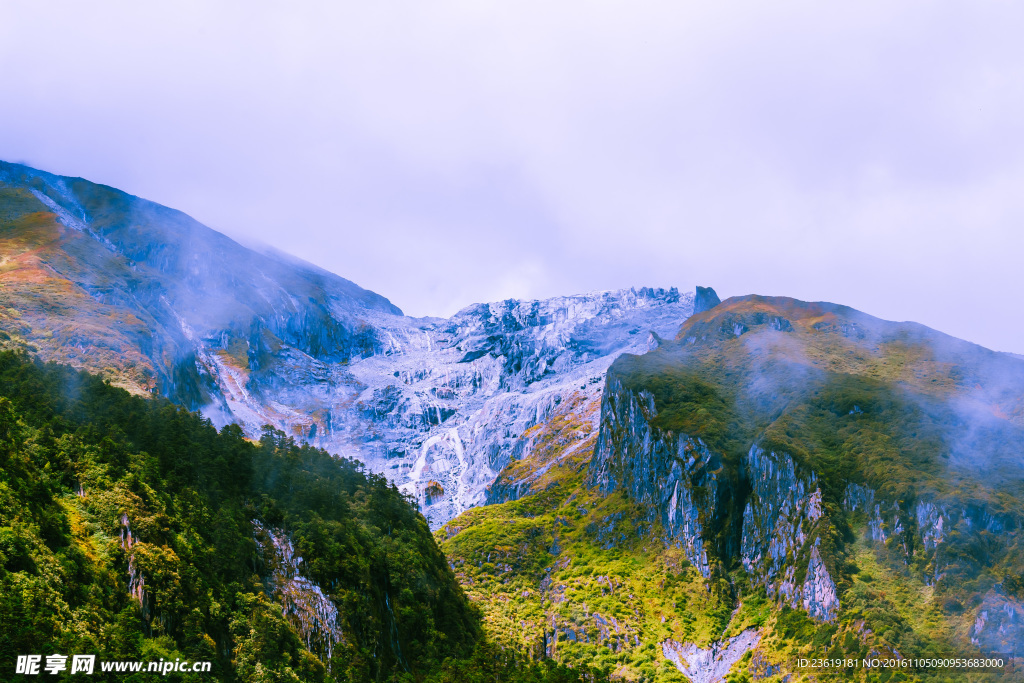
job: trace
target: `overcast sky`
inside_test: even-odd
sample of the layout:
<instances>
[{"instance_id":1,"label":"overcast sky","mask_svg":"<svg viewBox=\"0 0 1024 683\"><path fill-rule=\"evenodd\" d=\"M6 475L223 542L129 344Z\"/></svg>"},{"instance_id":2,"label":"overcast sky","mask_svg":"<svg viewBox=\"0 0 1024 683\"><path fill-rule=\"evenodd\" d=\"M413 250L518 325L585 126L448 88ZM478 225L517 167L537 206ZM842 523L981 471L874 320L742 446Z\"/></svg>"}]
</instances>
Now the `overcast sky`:
<instances>
[{"instance_id":1,"label":"overcast sky","mask_svg":"<svg viewBox=\"0 0 1024 683\"><path fill-rule=\"evenodd\" d=\"M0 158L101 182L185 211L213 228L244 240L266 242L377 291L412 315L447 315L473 302L639 286L714 286L721 296L758 293L843 303L887 319L916 321L996 349L1024 353L1020 312L1024 286L1024 4L1017 2L530 2L102 2L0 2Z\"/></svg>"}]
</instances>

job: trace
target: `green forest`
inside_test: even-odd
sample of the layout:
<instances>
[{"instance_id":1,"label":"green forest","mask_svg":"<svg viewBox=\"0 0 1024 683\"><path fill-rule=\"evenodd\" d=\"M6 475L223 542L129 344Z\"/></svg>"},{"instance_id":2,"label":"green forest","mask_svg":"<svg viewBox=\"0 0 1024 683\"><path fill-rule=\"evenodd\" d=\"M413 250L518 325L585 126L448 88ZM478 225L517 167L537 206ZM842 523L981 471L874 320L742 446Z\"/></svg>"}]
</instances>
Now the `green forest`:
<instances>
[{"instance_id":1,"label":"green forest","mask_svg":"<svg viewBox=\"0 0 1024 683\"><path fill-rule=\"evenodd\" d=\"M599 681L592 672L531 658L486 641L477 608L468 602L417 507L382 476L365 472L360 464L296 442L267 427L259 441L247 439L236 425L216 430L209 421L162 398L136 397L92 375L14 352L0 352L0 679L36 680L13 673L18 654L95 654L98 660L211 661L212 673L94 673L90 680L144 681L148 680L473 682L478 681ZM264 565L254 534L254 522L284 531L302 558L305 577L319 586L337 608L341 639L328 655L309 646L268 590Z\"/></svg>"}]
</instances>

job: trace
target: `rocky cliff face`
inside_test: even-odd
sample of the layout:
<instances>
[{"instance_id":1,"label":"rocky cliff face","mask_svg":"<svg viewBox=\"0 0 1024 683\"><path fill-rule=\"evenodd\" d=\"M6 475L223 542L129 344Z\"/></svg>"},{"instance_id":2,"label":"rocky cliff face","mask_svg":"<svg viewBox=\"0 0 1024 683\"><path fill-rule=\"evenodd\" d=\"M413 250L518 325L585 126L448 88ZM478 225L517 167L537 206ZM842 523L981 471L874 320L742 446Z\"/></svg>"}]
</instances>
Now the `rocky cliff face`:
<instances>
[{"instance_id":1,"label":"rocky cliff face","mask_svg":"<svg viewBox=\"0 0 1024 683\"><path fill-rule=\"evenodd\" d=\"M651 424L658 413L651 393L628 390L613 374L609 379L602 403L601 425L594 457L589 467L588 481L603 492L623 491L663 528L666 543L682 546L688 559L706 578L731 555L736 544L730 537L731 520L741 514L739 559L754 583L766 586L768 594L784 604L801 608L818 621L833 621L837 616L839 600L835 583L818 548L828 523L815 473L799 471L789 454L767 452L755 444L750 448L737 473L731 475L723 465L721 456L711 451L700 438L664 431Z\"/></svg>"},{"instance_id":2,"label":"rocky cliff face","mask_svg":"<svg viewBox=\"0 0 1024 683\"><path fill-rule=\"evenodd\" d=\"M766 452L754 444L745 458L742 475L749 484L750 493L743 511L741 561L747 572L766 587L769 595L794 607L802 607L813 618L823 621L834 621L838 611L839 601L835 584L818 549L829 522L823 511L821 491L815 473L800 474L791 456L785 453ZM798 570L802 565L807 567L803 577L798 576Z\"/></svg>"},{"instance_id":3,"label":"rocky cliff face","mask_svg":"<svg viewBox=\"0 0 1024 683\"><path fill-rule=\"evenodd\" d=\"M695 296L694 313L700 313L711 309L721 303L721 301L714 289L709 287L705 287L697 286Z\"/></svg>"},{"instance_id":4,"label":"rocky cliff face","mask_svg":"<svg viewBox=\"0 0 1024 683\"><path fill-rule=\"evenodd\" d=\"M822 551L831 525L844 522L830 519L817 473L801 468L789 454L752 445L733 476L722 465L722 457L709 449L701 439L660 429L652 424L658 413L652 393L627 389L613 372L604 391L597 447L588 471L588 482L604 493L622 491L662 527L666 545L678 545L705 578L730 557L733 548L728 535L728 517L743 509L738 558L754 584L763 585L775 602L803 610L819 622L835 622L840 610L839 593L829 555ZM1017 524L1014 518L991 514L984 505L967 506L950 501L918 499L902 507L897 501L882 500L871 487L850 483L843 494L843 510L853 522L863 523L869 542L893 550L919 571L926 585L972 578L1012 541ZM1024 605L1000 584L989 588L973 611L970 641L987 652L1009 651L1024 638ZM713 654L667 642L665 652L685 673L691 665L683 661ZM965 558L962 546L946 547L951 536L969 544L985 543L990 549Z\"/></svg>"},{"instance_id":5,"label":"rocky cliff face","mask_svg":"<svg viewBox=\"0 0 1024 683\"><path fill-rule=\"evenodd\" d=\"M664 433L650 425L657 413L652 395L643 391L636 393L625 390L613 376L608 382L602 399L601 422L595 453L588 470L588 483L605 493L622 489L648 512L650 522L659 521L666 534L667 541L683 548L688 559L707 579L710 575L708 544L709 532L714 528L721 463L719 458L708 450L701 440L682 434Z\"/></svg>"},{"instance_id":6,"label":"rocky cliff face","mask_svg":"<svg viewBox=\"0 0 1024 683\"><path fill-rule=\"evenodd\" d=\"M1024 383L1024 368L1015 359L974 347L919 326L882 321L837 305L753 296L730 299L688 318L675 339L644 355L622 357L609 372L595 455L588 480L603 491L622 491L662 530L666 543L687 549L687 557L707 578L741 566L750 582L763 588L777 603L800 609L819 622L835 622L841 613L840 593L859 580L845 568L857 553L849 544L862 530L887 568L934 589L940 609L954 616L976 613L971 637L978 643L1013 644L1021 580L1016 548L1019 523L1019 400L1009 388Z\"/></svg>"},{"instance_id":7,"label":"rocky cliff face","mask_svg":"<svg viewBox=\"0 0 1024 683\"><path fill-rule=\"evenodd\" d=\"M310 424L305 438L334 451L359 457L373 469L385 473L416 498L433 526L440 526L464 510L488 500L488 488L502 469L532 452L543 435L541 427L574 402L596 402L609 364L623 352L646 352L656 335L666 335L677 327L692 311L692 296L679 294L674 290L641 289L599 293L531 302L510 301L470 307L446 320L412 321L406 318L378 318L377 335L383 351L335 369L326 394L327 412L297 405L295 413L325 417ZM504 486L490 492L490 501L515 498L517 489ZM284 387L276 400L281 404L296 394Z\"/></svg>"},{"instance_id":8,"label":"rocky cliff face","mask_svg":"<svg viewBox=\"0 0 1024 683\"><path fill-rule=\"evenodd\" d=\"M279 529L269 528L258 522L253 521L254 536L263 565L264 583L267 594L281 605L285 617L301 635L308 650L318 655L328 666L335 646L344 639L336 606L323 592L320 586L303 575L303 558L298 556L290 539Z\"/></svg>"}]
</instances>

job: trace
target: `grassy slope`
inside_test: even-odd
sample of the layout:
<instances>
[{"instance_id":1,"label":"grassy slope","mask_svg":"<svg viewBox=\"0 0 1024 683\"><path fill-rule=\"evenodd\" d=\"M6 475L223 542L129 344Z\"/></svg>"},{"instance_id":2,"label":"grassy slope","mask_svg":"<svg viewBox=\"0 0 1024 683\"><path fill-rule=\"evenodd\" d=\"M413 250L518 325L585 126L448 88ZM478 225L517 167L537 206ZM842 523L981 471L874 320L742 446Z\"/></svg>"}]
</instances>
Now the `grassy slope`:
<instances>
[{"instance_id":1,"label":"grassy slope","mask_svg":"<svg viewBox=\"0 0 1024 683\"><path fill-rule=\"evenodd\" d=\"M709 592L705 581L690 566L681 550L664 547L650 523L638 522L639 512L620 494L603 497L582 482L594 445L592 411L599 409L596 401L576 396L540 429L539 446L526 458L511 464L501 477L514 480L556 462L530 489L531 493L517 501L471 509L435 533L466 592L481 608L490 639L537 658L547 652L564 663L588 665L629 680L684 681L683 677L661 657L659 643L666 638L709 644L730 620L731 604L723 595L724 586ZM559 631L557 644L551 642L552 620Z\"/></svg>"},{"instance_id":2,"label":"grassy slope","mask_svg":"<svg viewBox=\"0 0 1024 683\"><path fill-rule=\"evenodd\" d=\"M757 297L730 301L687 322L677 340L644 357L622 357L612 369L627 385L655 393L659 427L700 435L735 468L754 439L788 452L821 475L826 505L837 520L842 613L836 624L817 624L798 611L776 608L746 582L734 557L729 584L707 587L676 549L665 548L658 531L636 521L644 516L618 493L602 499L583 484L583 471L594 444L547 473L548 483L519 501L470 510L436 534L469 595L485 612L485 627L496 641L535 651L554 620L561 627L582 624L591 642L560 642L555 656L566 661L591 662L626 679L671 680L676 675L656 646L667 637L703 645L752 625L762 628L762 645L735 668L735 679L787 672L787 662L801 654L852 655L968 652L972 608L997 581L1021 571L1015 536L980 553L967 536L946 538L947 578L930 587L921 578L930 555L918 552L910 565L895 543L868 545L863 539L866 517L841 513L841 495L848 481L870 484L883 498L909 505L920 497L984 506L995 515L1020 515L1021 393L1014 393L1021 362L913 325L887 324L846 308ZM557 434L575 426L565 418L551 425L551 447L515 464L518 479L557 457L566 444ZM618 620L622 634L605 640L591 613ZM789 320L790 331L772 330L772 318ZM958 542L973 560L957 564ZM618 537L616 547L606 548L608 537ZM748 328L738 338L735 324ZM613 520L614 533L601 534ZM550 552L557 536L559 554Z\"/></svg>"}]
</instances>

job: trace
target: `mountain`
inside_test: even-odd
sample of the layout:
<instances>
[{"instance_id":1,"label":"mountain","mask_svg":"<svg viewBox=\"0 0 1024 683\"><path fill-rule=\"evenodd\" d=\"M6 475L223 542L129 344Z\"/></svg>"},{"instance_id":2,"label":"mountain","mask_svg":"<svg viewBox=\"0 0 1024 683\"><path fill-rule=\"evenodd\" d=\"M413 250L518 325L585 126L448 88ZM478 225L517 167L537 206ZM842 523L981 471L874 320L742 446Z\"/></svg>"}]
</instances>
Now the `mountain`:
<instances>
[{"instance_id":1,"label":"mountain","mask_svg":"<svg viewBox=\"0 0 1024 683\"><path fill-rule=\"evenodd\" d=\"M199 641L181 631L185 605L198 610L226 668L238 643L196 593L180 604L174 592L138 594L132 538L179 557L178 576L209 575L180 537L162 532L196 524L183 516L194 497L219 502L230 487L235 530L218 540L199 533L198 547L251 565L253 599L277 603L254 623L243 609L238 633L288 632L272 661L295 672L310 657L359 674L433 680L501 680L501 669L547 681L605 677L631 681L964 680L963 671L913 664L896 672L860 667L861 661L1012 655L1024 637L1024 556L1019 541L1024 491L1024 359L979 347L913 323L888 322L837 304L752 295L721 301L714 290L638 289L472 305L448 319L407 317L382 297L291 257L249 250L169 209L87 182L4 163L0 168L0 346L39 357L90 370L176 415L166 398L188 409L196 444L219 437L224 445L191 453L188 438L165 445L138 433L143 409L103 411L129 399L104 394L92 414L33 413L33 382L19 383L10 424L25 424L13 448L27 468L5 508L0 550L17 581L38 580L69 606L74 598L101 622L129 608L133 642L169 636L153 653L187 652ZM120 575L109 604L66 593L78 551L94 564L78 572L86 586ZM375 582L379 566L398 574L404 557L415 579L400 596ZM98 488L132 491L117 506L93 509L85 473ZM174 633L153 631L153 614L172 605ZM1015 672L974 670L972 680L1014 680ZM238 479L218 450L245 452ZM843 664L812 672L796 662L819 657ZM309 489L294 501L281 482L292 476ZM396 541L394 520L375 518L383 505L404 527ZM147 565L154 592L163 575L159 563ZM252 534L242 553L238 533Z\"/></svg>"},{"instance_id":2,"label":"mountain","mask_svg":"<svg viewBox=\"0 0 1024 683\"><path fill-rule=\"evenodd\" d=\"M539 449L515 464L515 478L538 480L515 501L469 510L435 533L462 584L484 611L486 628L494 637L566 662L587 662L626 680L723 680L773 680L799 674L794 662L801 657L845 658L959 656L1016 652L1024 640L1024 560L1020 545L1024 483L1024 362L1009 354L996 353L912 323L890 323L842 306L774 297L731 298L686 319L677 335L644 355L621 355L608 370L595 431L586 430L595 412L558 416L546 425ZM920 669L905 673L915 680L961 680L962 672ZM814 673L820 679L863 679L869 672L844 666L838 671Z\"/></svg>"},{"instance_id":3,"label":"mountain","mask_svg":"<svg viewBox=\"0 0 1024 683\"><path fill-rule=\"evenodd\" d=\"M364 462L371 471L383 473L415 497L435 529L465 509L484 502L499 470L535 447L530 433L561 403L581 394L596 407L605 370L620 353L646 351L661 336L671 337L693 308L693 296L670 290L644 288L531 301L509 301L471 306L449 319L410 319L384 298L304 262L277 254L255 252L171 209L81 179L61 177L14 164L0 163L0 285L5 305L0 312L0 340L8 347L29 349L39 356L103 374L116 384L136 393L157 392L190 409L199 409L218 426L237 422L254 439L268 423L297 439Z\"/></svg>"},{"instance_id":4,"label":"mountain","mask_svg":"<svg viewBox=\"0 0 1024 683\"><path fill-rule=\"evenodd\" d=\"M364 318L371 312L401 315L386 299L311 265L249 250L177 211L77 178L61 177L14 164L0 162L0 218L3 222L3 287L8 306L2 322L3 332L37 347L45 356L103 370L120 385L138 392L156 390L192 408L206 403L216 388L193 356L201 352L199 340L219 336L224 352L257 358L271 345L283 344L316 358L339 361L374 351Z\"/></svg>"},{"instance_id":5,"label":"mountain","mask_svg":"<svg viewBox=\"0 0 1024 683\"><path fill-rule=\"evenodd\" d=\"M510 301L472 306L445 320L414 324L391 318L378 328L387 341L381 353L348 364L346 379L355 386L347 414L333 407L320 445L342 453L360 454L373 470L385 472L417 500L435 528L472 506L509 497L509 488L494 483L499 472L536 448L539 433L552 417L576 402L597 407L606 369L623 352L643 352L657 343L659 333L670 335L692 310L692 296L669 290L645 288L556 298L543 301ZM301 381L281 387L279 397L304 385ZM335 397L333 406L344 407Z\"/></svg>"}]
</instances>

